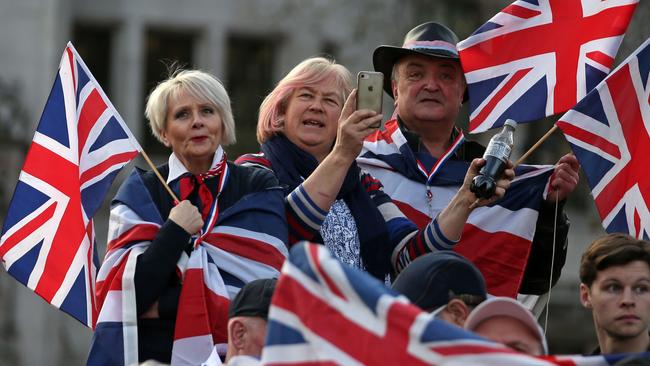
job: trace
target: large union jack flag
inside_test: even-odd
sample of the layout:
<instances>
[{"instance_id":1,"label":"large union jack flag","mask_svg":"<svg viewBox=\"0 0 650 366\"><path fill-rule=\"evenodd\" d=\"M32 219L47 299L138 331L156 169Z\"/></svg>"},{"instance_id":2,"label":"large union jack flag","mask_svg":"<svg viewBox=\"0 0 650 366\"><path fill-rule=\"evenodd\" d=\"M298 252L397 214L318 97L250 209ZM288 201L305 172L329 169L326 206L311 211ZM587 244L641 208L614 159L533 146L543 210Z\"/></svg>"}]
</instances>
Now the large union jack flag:
<instances>
[{"instance_id":1,"label":"large union jack flag","mask_svg":"<svg viewBox=\"0 0 650 366\"><path fill-rule=\"evenodd\" d=\"M561 128L577 157L580 161L589 184L603 225L607 232L624 232L639 238L649 239L650 227L650 214L647 204L650 192L650 178L647 174L647 160L650 155L650 39L648 39L623 63L610 75L556 123Z\"/></svg>"},{"instance_id":2,"label":"large union jack flag","mask_svg":"<svg viewBox=\"0 0 650 366\"><path fill-rule=\"evenodd\" d=\"M266 365L490 365L588 365L592 366L611 365L626 355L617 355L584 357L580 356L545 356L537 358L518 353L506 347L486 340L474 334L440 320L435 319L389 289L366 273L342 264L332 257L323 246L311 244L302 244L292 247L289 259L284 265L271 305L266 343L262 356L262 363Z\"/></svg>"},{"instance_id":3,"label":"large union jack flag","mask_svg":"<svg viewBox=\"0 0 650 366\"><path fill-rule=\"evenodd\" d=\"M469 217L464 227L460 242L453 249L471 260L485 276L489 292L494 295L515 297L520 287L537 227L540 206L548 188L548 182L553 170L551 166L522 166L517 167L516 176L504 197L492 205L475 209ZM440 213L450 202L462 184L470 163L451 158L462 145L464 139L460 133L455 142L428 172L409 147L406 139L399 128L396 119L385 123L386 128L367 137L357 162L361 168L382 182L384 192L388 194L403 214L421 229ZM403 267L409 263L399 263Z\"/></svg>"},{"instance_id":4,"label":"large union jack flag","mask_svg":"<svg viewBox=\"0 0 650 366\"><path fill-rule=\"evenodd\" d=\"M475 133L503 125L506 119L511 118L519 122L525 122L564 112L572 107L605 77L609 72L638 0L519 0L508 6L458 45L462 65L467 82L470 99L470 133Z\"/></svg>"},{"instance_id":5,"label":"large union jack flag","mask_svg":"<svg viewBox=\"0 0 650 366\"><path fill-rule=\"evenodd\" d=\"M119 170L138 154L141 148L72 45L68 43L61 60L60 67L27 156L5 219L0 240L0 258L9 273L48 302L66 312L87 326L93 326L96 316L94 296L94 282L98 262L94 246L94 229L92 219Z\"/></svg>"}]
</instances>

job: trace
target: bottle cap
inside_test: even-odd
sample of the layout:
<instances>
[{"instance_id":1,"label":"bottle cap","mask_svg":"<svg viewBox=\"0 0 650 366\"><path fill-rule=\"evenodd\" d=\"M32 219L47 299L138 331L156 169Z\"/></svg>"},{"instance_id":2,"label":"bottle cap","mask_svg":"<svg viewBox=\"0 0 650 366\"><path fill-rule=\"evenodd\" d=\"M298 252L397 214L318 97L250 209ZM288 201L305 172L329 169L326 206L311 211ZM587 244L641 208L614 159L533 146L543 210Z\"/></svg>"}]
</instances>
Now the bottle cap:
<instances>
[{"instance_id":1,"label":"bottle cap","mask_svg":"<svg viewBox=\"0 0 650 366\"><path fill-rule=\"evenodd\" d=\"M511 119L507 119L504 124L504 126L506 125L512 127L514 129L516 128L517 124L517 122L515 120Z\"/></svg>"}]
</instances>

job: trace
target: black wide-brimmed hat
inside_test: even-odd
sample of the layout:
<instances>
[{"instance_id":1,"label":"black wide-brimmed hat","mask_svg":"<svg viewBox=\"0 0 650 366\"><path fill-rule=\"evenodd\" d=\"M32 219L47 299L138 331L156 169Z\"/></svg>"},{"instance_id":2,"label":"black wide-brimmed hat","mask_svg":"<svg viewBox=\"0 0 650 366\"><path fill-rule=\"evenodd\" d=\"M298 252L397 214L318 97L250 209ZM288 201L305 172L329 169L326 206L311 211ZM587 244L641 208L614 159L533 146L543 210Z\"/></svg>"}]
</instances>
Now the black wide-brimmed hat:
<instances>
[{"instance_id":1,"label":"black wide-brimmed hat","mask_svg":"<svg viewBox=\"0 0 650 366\"><path fill-rule=\"evenodd\" d=\"M414 54L459 60L459 54L456 46L459 40L455 33L443 25L435 22L429 22L418 25L408 32L405 37L402 47L383 45L376 48L373 54L373 63L375 70L384 73L384 90L393 98L393 94L391 84L391 75L394 64L401 58L405 56Z\"/></svg>"}]
</instances>

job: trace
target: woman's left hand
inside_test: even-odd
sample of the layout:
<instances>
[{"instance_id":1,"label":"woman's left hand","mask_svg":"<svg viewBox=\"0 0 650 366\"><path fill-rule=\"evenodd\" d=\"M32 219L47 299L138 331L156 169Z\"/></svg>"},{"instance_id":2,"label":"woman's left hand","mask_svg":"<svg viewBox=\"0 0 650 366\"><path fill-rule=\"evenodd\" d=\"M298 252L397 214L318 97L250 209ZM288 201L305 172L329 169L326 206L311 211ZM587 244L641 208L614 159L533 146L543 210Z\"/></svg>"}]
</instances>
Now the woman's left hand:
<instances>
[{"instance_id":1,"label":"woman's left hand","mask_svg":"<svg viewBox=\"0 0 650 366\"><path fill-rule=\"evenodd\" d=\"M345 103L340 116L336 141L332 153L337 154L351 162L356 159L362 148L364 139L370 134L378 130L380 126L383 115L368 109L356 110L356 100L357 90L355 89L350 94Z\"/></svg>"}]
</instances>

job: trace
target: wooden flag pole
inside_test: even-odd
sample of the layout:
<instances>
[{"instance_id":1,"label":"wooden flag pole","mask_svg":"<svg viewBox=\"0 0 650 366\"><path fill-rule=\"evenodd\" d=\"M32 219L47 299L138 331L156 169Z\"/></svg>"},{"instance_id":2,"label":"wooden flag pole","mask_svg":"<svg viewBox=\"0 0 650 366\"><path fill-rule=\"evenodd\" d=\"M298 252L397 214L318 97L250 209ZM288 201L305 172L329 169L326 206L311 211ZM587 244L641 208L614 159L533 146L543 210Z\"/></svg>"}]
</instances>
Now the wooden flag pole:
<instances>
[{"instance_id":1,"label":"wooden flag pole","mask_svg":"<svg viewBox=\"0 0 650 366\"><path fill-rule=\"evenodd\" d=\"M176 195L174 193L167 184L165 180L161 175L157 169L144 150L140 150L143 157L147 163L151 168L160 181L172 198L173 198L176 203L180 202Z\"/></svg>"},{"instance_id":2,"label":"wooden flag pole","mask_svg":"<svg viewBox=\"0 0 650 366\"><path fill-rule=\"evenodd\" d=\"M547 139L548 139L553 132L558 128L557 125L555 125L543 136L525 153L516 161L513 167L514 168L518 166L520 164L531 154Z\"/></svg>"}]
</instances>

